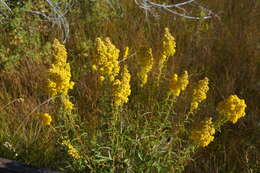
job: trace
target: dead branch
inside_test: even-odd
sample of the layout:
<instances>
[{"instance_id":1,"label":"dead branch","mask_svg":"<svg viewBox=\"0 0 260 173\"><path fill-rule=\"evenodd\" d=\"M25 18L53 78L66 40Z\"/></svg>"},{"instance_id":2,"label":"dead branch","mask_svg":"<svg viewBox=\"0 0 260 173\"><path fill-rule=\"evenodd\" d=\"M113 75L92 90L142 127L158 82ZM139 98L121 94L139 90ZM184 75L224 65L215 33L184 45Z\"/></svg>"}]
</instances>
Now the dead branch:
<instances>
[{"instance_id":1,"label":"dead branch","mask_svg":"<svg viewBox=\"0 0 260 173\"><path fill-rule=\"evenodd\" d=\"M151 0L135 0L135 3L141 8L145 10L146 16L148 13L149 12L153 14L155 10L160 9L168 12L176 16L183 17L189 19L197 20L204 19L209 19L213 17L211 16L218 16L212 12L212 11L201 5L194 0L187 0L183 2L179 3L171 4L158 3L154 2ZM195 16L190 14L191 11L187 10L186 7L188 7L188 6L201 9L205 14L205 16Z\"/></svg>"}]
</instances>

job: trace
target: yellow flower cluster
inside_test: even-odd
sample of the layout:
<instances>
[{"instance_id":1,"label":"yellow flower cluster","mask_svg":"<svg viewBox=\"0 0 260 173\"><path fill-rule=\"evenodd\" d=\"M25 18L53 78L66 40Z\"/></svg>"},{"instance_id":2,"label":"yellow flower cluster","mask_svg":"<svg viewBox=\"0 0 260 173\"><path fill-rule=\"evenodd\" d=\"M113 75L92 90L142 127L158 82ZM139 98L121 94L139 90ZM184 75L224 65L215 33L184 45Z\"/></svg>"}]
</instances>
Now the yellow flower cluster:
<instances>
[{"instance_id":1,"label":"yellow flower cluster","mask_svg":"<svg viewBox=\"0 0 260 173\"><path fill-rule=\"evenodd\" d=\"M114 84L113 91L113 101L115 106L119 106L123 105L123 104L128 102L128 97L131 93L130 84L131 76L127 68L127 66L124 66L122 72L121 77L121 81L117 79L116 81L115 79L113 86Z\"/></svg>"},{"instance_id":2,"label":"yellow flower cluster","mask_svg":"<svg viewBox=\"0 0 260 173\"><path fill-rule=\"evenodd\" d=\"M193 89L192 97L191 108L192 111L197 109L200 102L201 102L206 99L208 90L209 90L208 83L209 85L209 81L207 77L206 77L202 80L198 81L198 83L196 83Z\"/></svg>"},{"instance_id":3,"label":"yellow flower cluster","mask_svg":"<svg viewBox=\"0 0 260 173\"><path fill-rule=\"evenodd\" d=\"M46 125L51 125L49 124L53 121L52 120L51 116L47 113L40 113L42 114L37 114L36 117L36 119L40 120L42 123L42 124L48 126Z\"/></svg>"},{"instance_id":4,"label":"yellow flower cluster","mask_svg":"<svg viewBox=\"0 0 260 173\"><path fill-rule=\"evenodd\" d=\"M149 48L142 47L138 53L138 61L137 61L140 68L139 73L138 71L137 76L141 82L141 87L143 87L147 82L148 74L152 69L154 58L153 60L152 50L153 49Z\"/></svg>"},{"instance_id":5,"label":"yellow flower cluster","mask_svg":"<svg viewBox=\"0 0 260 173\"><path fill-rule=\"evenodd\" d=\"M177 74L174 74L170 83L170 93L176 96L179 96L181 91L184 91L189 83L188 77L188 73L186 70L179 78Z\"/></svg>"},{"instance_id":6,"label":"yellow flower cluster","mask_svg":"<svg viewBox=\"0 0 260 173\"><path fill-rule=\"evenodd\" d=\"M218 112L222 115L227 117L229 119L227 120L233 123L233 124L237 122L238 119L244 116L245 116L245 110L246 106L245 101L244 99L240 99L237 95L230 95L227 99L219 103L217 107Z\"/></svg>"},{"instance_id":7,"label":"yellow flower cluster","mask_svg":"<svg viewBox=\"0 0 260 173\"><path fill-rule=\"evenodd\" d=\"M161 54L163 54L167 57L172 56L174 55L176 50L175 51L176 45L175 40L173 36L171 34L168 28L165 28L164 33L163 41L163 45L162 49L163 53Z\"/></svg>"},{"instance_id":8,"label":"yellow flower cluster","mask_svg":"<svg viewBox=\"0 0 260 173\"><path fill-rule=\"evenodd\" d=\"M95 42L95 48L92 53L93 53L93 59L94 61L92 66L92 70L97 71L99 75L99 79L101 82L107 78L112 82L114 81L120 70L119 61L118 63L119 53L120 51L112 44L109 38L105 38L103 41L101 38L97 38Z\"/></svg>"},{"instance_id":9,"label":"yellow flower cluster","mask_svg":"<svg viewBox=\"0 0 260 173\"><path fill-rule=\"evenodd\" d=\"M67 97L69 96L65 96L64 98L63 96L61 100L64 106L65 110L72 110L74 106L74 105Z\"/></svg>"},{"instance_id":10,"label":"yellow flower cluster","mask_svg":"<svg viewBox=\"0 0 260 173\"><path fill-rule=\"evenodd\" d=\"M80 159L81 157L79 153L76 148L73 147L69 140L63 140L61 144L64 146L66 146L68 150L67 151L69 155L75 159Z\"/></svg>"},{"instance_id":11,"label":"yellow flower cluster","mask_svg":"<svg viewBox=\"0 0 260 173\"><path fill-rule=\"evenodd\" d=\"M52 64L52 66L49 70L48 88L48 93L52 96L58 95L59 94L63 94L67 95L68 94L68 90L73 88L74 84L73 82L70 82L71 75L70 72L70 68L69 64L67 64L64 66L59 66L56 64Z\"/></svg>"},{"instance_id":12,"label":"yellow flower cluster","mask_svg":"<svg viewBox=\"0 0 260 173\"><path fill-rule=\"evenodd\" d=\"M71 82L70 80L71 76L70 67L69 63L65 62L67 61L67 53L65 48L64 45L60 44L58 40L56 39L55 38L53 46L54 54L53 64L52 64L50 69L49 70L48 89L48 93L52 96L58 95L59 94L63 94L67 95L68 91L68 90L73 88L74 82Z\"/></svg>"},{"instance_id":13,"label":"yellow flower cluster","mask_svg":"<svg viewBox=\"0 0 260 173\"><path fill-rule=\"evenodd\" d=\"M194 141L195 141L196 144L200 146L205 147L211 142L214 140L215 129L212 124L212 118L209 118L201 122L194 128L192 130L190 138Z\"/></svg>"},{"instance_id":14,"label":"yellow flower cluster","mask_svg":"<svg viewBox=\"0 0 260 173\"><path fill-rule=\"evenodd\" d=\"M168 28L165 28L164 33L164 35L162 41L162 51L159 58L159 71L160 73L163 67L165 62L167 61L168 57L173 56L175 54L176 50L176 43L174 38L171 34Z\"/></svg>"},{"instance_id":15,"label":"yellow flower cluster","mask_svg":"<svg viewBox=\"0 0 260 173\"><path fill-rule=\"evenodd\" d=\"M53 58L53 62L48 72L49 74L49 78L47 82L47 91L51 96L55 96L59 94L62 94L67 97L68 93L68 90L73 88L74 84L74 82L70 81L71 77L71 72L70 65L67 61L67 54L66 49L62 43L61 45L57 39L55 39L53 45L53 54L54 54ZM67 99L68 100L63 100L66 102L63 102L65 106L65 108L72 108L73 104ZM70 105L71 106L66 106L66 105Z\"/></svg>"}]
</instances>

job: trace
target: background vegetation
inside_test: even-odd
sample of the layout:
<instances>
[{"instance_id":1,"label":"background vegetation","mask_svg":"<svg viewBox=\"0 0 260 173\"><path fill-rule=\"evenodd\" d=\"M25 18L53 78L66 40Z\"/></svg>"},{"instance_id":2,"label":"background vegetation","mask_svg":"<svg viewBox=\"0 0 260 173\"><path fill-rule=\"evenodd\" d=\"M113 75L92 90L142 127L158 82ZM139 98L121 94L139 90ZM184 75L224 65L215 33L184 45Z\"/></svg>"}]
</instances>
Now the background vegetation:
<instances>
[{"instance_id":1,"label":"background vegetation","mask_svg":"<svg viewBox=\"0 0 260 173\"><path fill-rule=\"evenodd\" d=\"M247 173L260 172L260 106L260 77L259 0L219 0L203 1L204 6L214 11L218 16L208 20L190 20L173 16L164 11L146 15L144 10L138 7L133 0L110 1L92 0L72 1L66 16L70 29L70 34L65 44L68 56L67 61L70 65L71 79L75 84L66 97L75 105L73 110L66 110L59 95L52 97L46 91L46 82L50 75L48 71L53 63L53 43L55 38L63 42L64 36L59 27L47 20L43 16L34 14L28 11L40 11L49 14L51 10L45 1L30 1L24 0L10 6L13 12L7 17L0 17L0 156L38 166L68 172L243 172ZM92 70L96 37L109 37L111 41L120 51L120 61L126 46L129 46L129 57L120 64L122 70L127 63L131 78L131 94L127 103L117 109L111 103L111 92L114 86L107 81L100 83L96 72ZM233 93L246 100L246 115L234 124L228 122L216 129L215 138L207 147L198 147L188 138L192 127L208 117L218 120L217 104ZM169 58L158 86L155 79L159 75L156 66L162 50L162 40L165 26L169 28L176 41L176 54ZM141 88L136 74L140 68L137 56L141 47L152 48L155 66L148 76L148 83ZM209 77L209 89L206 99L192 115L188 116L192 89L195 83L205 77ZM189 86L179 97L166 97L169 90L169 83L174 73L181 74L187 69L189 75ZM40 113L48 113L52 118L51 124L46 126L34 117ZM192 12L201 16L200 11Z\"/></svg>"}]
</instances>

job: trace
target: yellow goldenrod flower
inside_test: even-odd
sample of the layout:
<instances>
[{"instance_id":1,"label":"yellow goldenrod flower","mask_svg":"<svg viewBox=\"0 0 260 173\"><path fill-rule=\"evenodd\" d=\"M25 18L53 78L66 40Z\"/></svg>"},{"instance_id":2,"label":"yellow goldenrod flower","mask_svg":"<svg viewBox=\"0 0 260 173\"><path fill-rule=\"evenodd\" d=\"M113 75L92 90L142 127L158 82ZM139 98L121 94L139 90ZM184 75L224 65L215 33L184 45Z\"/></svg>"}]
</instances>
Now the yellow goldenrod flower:
<instances>
[{"instance_id":1,"label":"yellow goldenrod flower","mask_svg":"<svg viewBox=\"0 0 260 173\"><path fill-rule=\"evenodd\" d=\"M164 32L164 36L162 42L163 40L163 46L162 48L163 54L167 56L167 57L172 56L174 55L176 50L175 51L176 45L175 40L173 36L171 34L168 28L165 28Z\"/></svg>"},{"instance_id":2,"label":"yellow goldenrod flower","mask_svg":"<svg viewBox=\"0 0 260 173\"><path fill-rule=\"evenodd\" d=\"M66 65L67 57L67 52L65 46L60 43L57 39L55 39L53 45L52 44L54 56L53 57L53 63L56 64L60 64L62 67L65 63Z\"/></svg>"},{"instance_id":3,"label":"yellow goldenrod flower","mask_svg":"<svg viewBox=\"0 0 260 173\"><path fill-rule=\"evenodd\" d=\"M63 140L61 144L62 144L62 145L67 147L67 151L70 156L75 159L80 159L81 157L79 153L76 148L73 147L69 140Z\"/></svg>"},{"instance_id":4,"label":"yellow goldenrod flower","mask_svg":"<svg viewBox=\"0 0 260 173\"><path fill-rule=\"evenodd\" d=\"M92 70L95 71L97 70L97 66L96 65L92 65Z\"/></svg>"},{"instance_id":5,"label":"yellow goldenrod flower","mask_svg":"<svg viewBox=\"0 0 260 173\"><path fill-rule=\"evenodd\" d=\"M99 79L100 82L103 82L105 80L104 76L100 76Z\"/></svg>"},{"instance_id":6,"label":"yellow goldenrod flower","mask_svg":"<svg viewBox=\"0 0 260 173\"><path fill-rule=\"evenodd\" d=\"M47 81L47 92L48 92L50 96L55 96L61 94L66 97L67 97L69 89L72 89L75 83L71 81L71 72L70 65L67 61L67 54L65 46L59 43L60 42L56 39L55 38L53 45L53 51L54 55L53 58L53 62L50 69L48 70L49 76L48 80ZM65 109L70 110L73 108L73 104L67 99L63 100L62 101L64 105Z\"/></svg>"},{"instance_id":7,"label":"yellow goldenrod flower","mask_svg":"<svg viewBox=\"0 0 260 173\"><path fill-rule=\"evenodd\" d=\"M170 83L170 93L171 93L176 96L179 96L181 91L184 91L189 83L188 77L188 73L186 70L179 78L177 74L174 74Z\"/></svg>"},{"instance_id":8,"label":"yellow goldenrod flower","mask_svg":"<svg viewBox=\"0 0 260 173\"><path fill-rule=\"evenodd\" d=\"M54 42L53 46L54 52L54 60L52 65L48 72L49 73L49 77L47 85L48 93L52 96L59 95L57 94L62 94L66 95L68 94L68 90L73 88L74 84L75 83L70 81L71 77L70 67L69 63L65 62L67 61L67 54L64 45L60 44L58 40L55 39Z\"/></svg>"},{"instance_id":9,"label":"yellow goldenrod flower","mask_svg":"<svg viewBox=\"0 0 260 173\"><path fill-rule=\"evenodd\" d=\"M192 101L191 104L191 109L192 111L198 109L199 103L195 101Z\"/></svg>"},{"instance_id":10,"label":"yellow goldenrod flower","mask_svg":"<svg viewBox=\"0 0 260 173\"><path fill-rule=\"evenodd\" d=\"M137 73L137 76L141 82L141 87L142 87L147 83L148 73L152 70L153 62L154 58L153 60L152 49L150 48L146 48L142 47L138 53L137 57L138 57L137 63L138 63L140 71Z\"/></svg>"},{"instance_id":11,"label":"yellow goldenrod flower","mask_svg":"<svg viewBox=\"0 0 260 173\"><path fill-rule=\"evenodd\" d=\"M180 76L179 80L179 84L182 91L184 91L189 83L188 76L188 72L187 71L183 71L185 72Z\"/></svg>"},{"instance_id":12,"label":"yellow goldenrod flower","mask_svg":"<svg viewBox=\"0 0 260 173\"><path fill-rule=\"evenodd\" d=\"M128 96L131 94L130 83L131 76L126 66L125 65L122 71L121 77L121 81L119 80L118 79L114 81L113 85L113 101L115 106L119 106L123 105L123 104L128 102Z\"/></svg>"},{"instance_id":13,"label":"yellow goldenrod flower","mask_svg":"<svg viewBox=\"0 0 260 173\"><path fill-rule=\"evenodd\" d=\"M170 92L176 96L179 96L180 92L180 88L179 90L177 83L178 85L178 75L176 74L174 74L171 80L170 85Z\"/></svg>"},{"instance_id":14,"label":"yellow goldenrod flower","mask_svg":"<svg viewBox=\"0 0 260 173\"><path fill-rule=\"evenodd\" d=\"M120 70L119 61L118 63L119 53L120 51L112 44L109 38L105 38L103 41L101 38L97 38L95 43L95 47L92 53L93 53L93 59L94 63L92 67L92 69L98 72L99 76L99 80L102 81L106 78L108 78L112 83L118 74Z\"/></svg>"},{"instance_id":15,"label":"yellow goldenrod flower","mask_svg":"<svg viewBox=\"0 0 260 173\"><path fill-rule=\"evenodd\" d=\"M200 103L204 100L206 99L208 90L209 90L208 83L209 85L209 81L207 77L206 77L202 80L198 81L198 83L196 83L193 89L192 97L191 108L192 111L197 109L199 104Z\"/></svg>"},{"instance_id":16,"label":"yellow goldenrod flower","mask_svg":"<svg viewBox=\"0 0 260 173\"><path fill-rule=\"evenodd\" d=\"M123 54L123 59L127 58L127 57L129 53L129 47L126 47Z\"/></svg>"},{"instance_id":17,"label":"yellow goldenrod flower","mask_svg":"<svg viewBox=\"0 0 260 173\"><path fill-rule=\"evenodd\" d=\"M65 110L72 110L74 106L74 104L67 98L62 98L62 102L64 106Z\"/></svg>"},{"instance_id":18,"label":"yellow goldenrod flower","mask_svg":"<svg viewBox=\"0 0 260 173\"><path fill-rule=\"evenodd\" d=\"M52 120L51 116L47 113L40 113L42 114L38 114L37 113L36 118L42 122L44 126L45 124L46 126L49 125L51 125L49 124L53 121Z\"/></svg>"},{"instance_id":19,"label":"yellow goldenrod flower","mask_svg":"<svg viewBox=\"0 0 260 173\"><path fill-rule=\"evenodd\" d=\"M159 73L161 73L161 69L162 70L165 63L168 59L168 57L173 56L175 54L176 50L176 43L174 38L171 34L168 28L165 28L164 33L164 35L162 41L162 51L159 58Z\"/></svg>"},{"instance_id":20,"label":"yellow goldenrod flower","mask_svg":"<svg viewBox=\"0 0 260 173\"><path fill-rule=\"evenodd\" d=\"M215 129L212 124L212 119L211 117L199 123L196 127L192 129L190 139L192 139L196 144L200 146L205 147L211 142L214 140Z\"/></svg>"},{"instance_id":21,"label":"yellow goldenrod flower","mask_svg":"<svg viewBox=\"0 0 260 173\"><path fill-rule=\"evenodd\" d=\"M225 116L229 119L227 120L233 123L233 124L237 122L238 119L244 116L245 116L245 110L246 106L245 101L244 99L238 99L240 98L236 95L231 95L225 100L220 102L217 107L218 112L223 116Z\"/></svg>"},{"instance_id":22,"label":"yellow goldenrod flower","mask_svg":"<svg viewBox=\"0 0 260 173\"><path fill-rule=\"evenodd\" d=\"M48 88L48 93L52 96L59 95L57 94L62 94L66 95L68 94L68 90L73 88L74 84L75 83L70 81L71 76L69 63L64 66L57 66L56 64L52 64L51 68L49 70Z\"/></svg>"}]
</instances>

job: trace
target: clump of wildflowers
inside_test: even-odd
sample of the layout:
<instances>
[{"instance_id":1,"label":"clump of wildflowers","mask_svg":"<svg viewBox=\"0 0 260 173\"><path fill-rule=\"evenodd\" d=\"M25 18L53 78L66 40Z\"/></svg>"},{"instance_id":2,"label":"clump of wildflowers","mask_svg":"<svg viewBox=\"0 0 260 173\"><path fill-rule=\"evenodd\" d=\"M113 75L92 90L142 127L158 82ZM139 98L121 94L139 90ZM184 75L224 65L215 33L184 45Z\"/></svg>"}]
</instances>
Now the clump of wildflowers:
<instances>
[{"instance_id":1,"label":"clump of wildflowers","mask_svg":"<svg viewBox=\"0 0 260 173\"><path fill-rule=\"evenodd\" d=\"M81 157L79 153L75 147L73 147L69 140L63 140L61 144L66 147L67 147L67 151L70 156L75 159L80 159Z\"/></svg>"},{"instance_id":2,"label":"clump of wildflowers","mask_svg":"<svg viewBox=\"0 0 260 173\"><path fill-rule=\"evenodd\" d=\"M206 77L202 80L198 81L195 85L193 89L192 97L191 108L192 111L197 109L199 104L200 103L204 100L206 99L208 90L209 90L208 83L209 85L209 81L207 77Z\"/></svg>"},{"instance_id":3,"label":"clump of wildflowers","mask_svg":"<svg viewBox=\"0 0 260 173\"><path fill-rule=\"evenodd\" d=\"M127 66L124 66L122 72L121 76L121 80L115 80L113 84L113 102L115 106L122 106L123 104L128 102L128 97L131 93L131 88L130 84L131 76L127 68Z\"/></svg>"},{"instance_id":4,"label":"clump of wildflowers","mask_svg":"<svg viewBox=\"0 0 260 173\"><path fill-rule=\"evenodd\" d=\"M41 121L43 125L47 126L51 124L52 120L51 116L47 113L41 113L36 115L36 119L40 120Z\"/></svg>"},{"instance_id":5,"label":"clump of wildflowers","mask_svg":"<svg viewBox=\"0 0 260 173\"><path fill-rule=\"evenodd\" d=\"M200 146L205 147L211 142L214 140L215 129L212 124L212 119L211 117L207 119L200 122L197 126L192 129L190 139L192 139L196 144Z\"/></svg>"},{"instance_id":6,"label":"clump of wildflowers","mask_svg":"<svg viewBox=\"0 0 260 173\"><path fill-rule=\"evenodd\" d=\"M232 122L233 124L237 122L238 119L244 116L245 116L245 110L246 106L245 101L244 99L240 99L237 95L231 95L225 100L220 102L217 107L217 111L223 116L227 117L228 121Z\"/></svg>"},{"instance_id":7,"label":"clump of wildflowers","mask_svg":"<svg viewBox=\"0 0 260 173\"><path fill-rule=\"evenodd\" d=\"M149 48L142 47L138 53L138 61L139 69L140 69L137 74L137 76L139 79L141 83L141 87L143 87L147 82L148 74L152 69L154 58L153 60L152 50L153 49Z\"/></svg>"},{"instance_id":8,"label":"clump of wildflowers","mask_svg":"<svg viewBox=\"0 0 260 173\"><path fill-rule=\"evenodd\" d=\"M67 52L65 46L61 44L60 43L57 39L55 39L53 45L53 64L52 62L51 67L48 71L49 77L47 81L47 92L48 92L50 96L55 96L61 94L65 97L68 97L68 93L69 89L72 89L75 83L71 81L71 72L70 65L67 61ZM67 99L66 102L63 102L65 106L65 107L69 108L73 107L71 102ZM71 106L66 106L66 105L70 105Z\"/></svg>"},{"instance_id":9,"label":"clump of wildflowers","mask_svg":"<svg viewBox=\"0 0 260 173\"><path fill-rule=\"evenodd\" d=\"M175 54L176 50L176 43L174 38L171 34L168 28L165 28L164 33L164 35L162 41L162 49L161 53L159 57L159 62L158 69L159 67L159 72L160 74L162 70L166 61L168 60L168 57L173 56Z\"/></svg>"},{"instance_id":10,"label":"clump of wildflowers","mask_svg":"<svg viewBox=\"0 0 260 173\"><path fill-rule=\"evenodd\" d=\"M118 63L119 53L120 51L112 44L109 38L106 38L102 40L101 38L97 38L95 42L95 47L92 53L93 53L93 61L92 70L97 71L99 75L99 79L101 82L108 78L111 82L113 82L118 74L120 70L119 61Z\"/></svg>"},{"instance_id":11,"label":"clump of wildflowers","mask_svg":"<svg viewBox=\"0 0 260 173\"><path fill-rule=\"evenodd\" d=\"M189 83L188 77L188 73L186 70L180 77L176 74L174 74L171 80L170 85L170 93L176 96L179 96L181 91L184 91Z\"/></svg>"}]
</instances>

